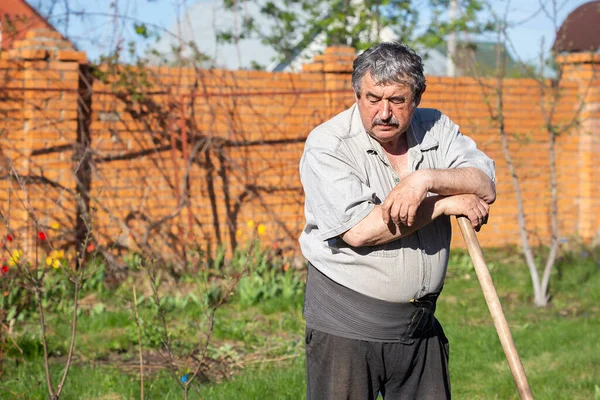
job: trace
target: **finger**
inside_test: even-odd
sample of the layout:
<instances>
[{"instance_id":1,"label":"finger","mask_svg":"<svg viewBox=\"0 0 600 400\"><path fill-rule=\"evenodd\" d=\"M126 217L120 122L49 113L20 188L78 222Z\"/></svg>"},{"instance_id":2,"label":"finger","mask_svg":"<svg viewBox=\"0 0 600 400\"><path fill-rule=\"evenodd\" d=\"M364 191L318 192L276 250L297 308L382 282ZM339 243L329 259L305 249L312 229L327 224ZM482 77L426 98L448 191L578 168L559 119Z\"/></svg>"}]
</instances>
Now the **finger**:
<instances>
[{"instance_id":1,"label":"finger","mask_svg":"<svg viewBox=\"0 0 600 400\"><path fill-rule=\"evenodd\" d=\"M487 219L487 210L484 209L486 208L481 207L479 208L480 218L480 225L484 225L486 223Z\"/></svg>"},{"instance_id":2,"label":"finger","mask_svg":"<svg viewBox=\"0 0 600 400\"><path fill-rule=\"evenodd\" d=\"M479 204L476 204L475 209L475 211L479 219L482 220L484 217L486 213L485 209Z\"/></svg>"},{"instance_id":3,"label":"finger","mask_svg":"<svg viewBox=\"0 0 600 400\"><path fill-rule=\"evenodd\" d=\"M407 225L408 221L408 206L406 203L402 203L400 206L398 216L399 218L399 222L405 225Z\"/></svg>"},{"instance_id":4,"label":"finger","mask_svg":"<svg viewBox=\"0 0 600 400\"><path fill-rule=\"evenodd\" d=\"M472 224L473 228L477 228L480 226L481 216L479 215L479 211L477 207L473 207L470 211L469 216L469 218Z\"/></svg>"},{"instance_id":5,"label":"finger","mask_svg":"<svg viewBox=\"0 0 600 400\"><path fill-rule=\"evenodd\" d=\"M482 209L484 210L485 214L488 214L490 209L490 205L484 201L480 199L479 200L479 204L480 204Z\"/></svg>"},{"instance_id":6,"label":"finger","mask_svg":"<svg viewBox=\"0 0 600 400\"><path fill-rule=\"evenodd\" d=\"M397 203L397 202L391 207L390 211L390 215L393 223L397 225L400 223L400 219L399 215L400 211L400 204Z\"/></svg>"},{"instance_id":7,"label":"finger","mask_svg":"<svg viewBox=\"0 0 600 400\"><path fill-rule=\"evenodd\" d=\"M482 213L480 220L480 228L487 223L487 213Z\"/></svg>"},{"instance_id":8,"label":"finger","mask_svg":"<svg viewBox=\"0 0 600 400\"><path fill-rule=\"evenodd\" d=\"M417 208L415 207L410 206L408 207L407 220L407 226L412 226L412 223L413 225L415 219L416 213Z\"/></svg>"},{"instance_id":9,"label":"finger","mask_svg":"<svg viewBox=\"0 0 600 400\"><path fill-rule=\"evenodd\" d=\"M481 225L484 225L488 223L489 211L489 206L487 207L482 207L483 211L483 215Z\"/></svg>"},{"instance_id":10,"label":"finger","mask_svg":"<svg viewBox=\"0 0 600 400\"><path fill-rule=\"evenodd\" d=\"M488 219L490 207L489 208L489 204L482 202L479 208L482 215L482 225L486 224Z\"/></svg>"},{"instance_id":11,"label":"finger","mask_svg":"<svg viewBox=\"0 0 600 400\"><path fill-rule=\"evenodd\" d=\"M474 229L475 229L479 226L478 219L476 214L472 214L469 218L471 222Z\"/></svg>"},{"instance_id":12,"label":"finger","mask_svg":"<svg viewBox=\"0 0 600 400\"><path fill-rule=\"evenodd\" d=\"M407 226L411 226L414 222L415 207L411 204L410 203L405 206L404 210L404 219L403 223Z\"/></svg>"},{"instance_id":13,"label":"finger","mask_svg":"<svg viewBox=\"0 0 600 400\"><path fill-rule=\"evenodd\" d=\"M384 223L388 224L390 220L390 208L392 204L388 197L383 203L382 206L381 213L382 211L382 216Z\"/></svg>"},{"instance_id":14,"label":"finger","mask_svg":"<svg viewBox=\"0 0 600 400\"><path fill-rule=\"evenodd\" d=\"M477 211L478 215L478 227L480 228L483 224L484 218L485 220L485 214L486 216L485 210L483 210L480 208L479 207Z\"/></svg>"}]
</instances>

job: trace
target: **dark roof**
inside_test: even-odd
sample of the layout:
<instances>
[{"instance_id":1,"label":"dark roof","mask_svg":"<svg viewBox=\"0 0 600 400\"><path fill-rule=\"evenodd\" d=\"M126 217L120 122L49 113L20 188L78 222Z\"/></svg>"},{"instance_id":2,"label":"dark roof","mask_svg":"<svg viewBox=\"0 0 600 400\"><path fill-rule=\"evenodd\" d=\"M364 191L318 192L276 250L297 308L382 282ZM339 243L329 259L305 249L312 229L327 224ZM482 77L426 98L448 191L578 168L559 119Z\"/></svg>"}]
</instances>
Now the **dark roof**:
<instances>
[{"instance_id":1,"label":"dark roof","mask_svg":"<svg viewBox=\"0 0 600 400\"><path fill-rule=\"evenodd\" d=\"M600 48L600 0L596 0L584 4L577 8L569 14L559 29L553 46L553 50L558 53L569 52L597 52Z\"/></svg>"}]
</instances>

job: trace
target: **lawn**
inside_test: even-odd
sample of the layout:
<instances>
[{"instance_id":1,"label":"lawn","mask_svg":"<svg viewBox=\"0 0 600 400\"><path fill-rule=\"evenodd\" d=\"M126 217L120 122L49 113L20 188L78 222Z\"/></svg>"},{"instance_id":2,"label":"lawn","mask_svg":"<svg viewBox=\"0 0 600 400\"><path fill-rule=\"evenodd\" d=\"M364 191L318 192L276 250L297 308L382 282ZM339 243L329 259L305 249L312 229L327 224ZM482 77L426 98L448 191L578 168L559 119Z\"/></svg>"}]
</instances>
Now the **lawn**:
<instances>
[{"instance_id":1,"label":"lawn","mask_svg":"<svg viewBox=\"0 0 600 400\"><path fill-rule=\"evenodd\" d=\"M174 353L177 357L177 371L171 372L161 354L161 322L141 273L132 275L118 286L109 288L100 282L90 291L83 293L74 361L60 399L140 399L140 380L137 326L135 322L132 289L134 282L139 290L138 308L145 365L144 380L145 399L182 399L183 393L178 383L194 364L186 356L193 348L193 343L206 340L208 326L204 304L193 294L194 279L182 279L175 284L165 279L163 308ZM516 249L489 250L485 253L519 353L536 399L600 399L600 258L591 251L564 254L552 275L552 297L550 306L542 309L532 306L530 277ZM201 377L190 386L189 399L300 399L304 397L304 377L302 295L303 271L291 268L281 269L262 265L241 281L233 295L217 311ZM517 393L505 358L468 256L456 251L451 258L448 278L436 313L451 343L451 373L453 397L457 399L518 399ZM15 324L13 337L18 347L9 343L0 380L0 399L46 399L47 394L39 325L33 315ZM68 348L70 314L66 308L56 307L48 315L50 362L53 375L59 376Z\"/></svg>"}]
</instances>

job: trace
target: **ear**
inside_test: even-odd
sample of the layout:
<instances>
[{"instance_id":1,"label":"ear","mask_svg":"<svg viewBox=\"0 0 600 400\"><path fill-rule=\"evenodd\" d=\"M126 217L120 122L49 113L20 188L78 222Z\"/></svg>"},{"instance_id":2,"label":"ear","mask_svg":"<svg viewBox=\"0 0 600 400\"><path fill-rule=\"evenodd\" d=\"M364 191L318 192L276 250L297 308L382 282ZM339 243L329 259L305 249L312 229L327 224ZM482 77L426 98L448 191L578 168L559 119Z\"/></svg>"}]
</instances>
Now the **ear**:
<instances>
[{"instance_id":1,"label":"ear","mask_svg":"<svg viewBox=\"0 0 600 400\"><path fill-rule=\"evenodd\" d=\"M356 101L357 102L358 102L360 98L359 93L354 92L354 97Z\"/></svg>"},{"instance_id":2,"label":"ear","mask_svg":"<svg viewBox=\"0 0 600 400\"><path fill-rule=\"evenodd\" d=\"M426 91L426 85L423 89L423 90L417 97L416 95L415 102L415 107L418 107L421 101L423 93Z\"/></svg>"}]
</instances>

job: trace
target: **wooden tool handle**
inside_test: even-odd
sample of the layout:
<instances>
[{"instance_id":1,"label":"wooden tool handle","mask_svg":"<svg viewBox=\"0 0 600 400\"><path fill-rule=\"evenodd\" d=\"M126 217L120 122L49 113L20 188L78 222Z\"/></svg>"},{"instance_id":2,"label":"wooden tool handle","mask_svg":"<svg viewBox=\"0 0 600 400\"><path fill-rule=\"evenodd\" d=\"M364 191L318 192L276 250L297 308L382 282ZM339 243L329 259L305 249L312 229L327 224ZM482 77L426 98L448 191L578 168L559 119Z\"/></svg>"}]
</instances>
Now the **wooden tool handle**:
<instances>
[{"instance_id":1,"label":"wooden tool handle","mask_svg":"<svg viewBox=\"0 0 600 400\"><path fill-rule=\"evenodd\" d=\"M528 383L527 378L517 351L507 322L500 302L475 232L469 219L460 215L457 220L470 255L487 304L493 319L494 324L504 351L518 391L519 395L521 399L534 399Z\"/></svg>"}]
</instances>

